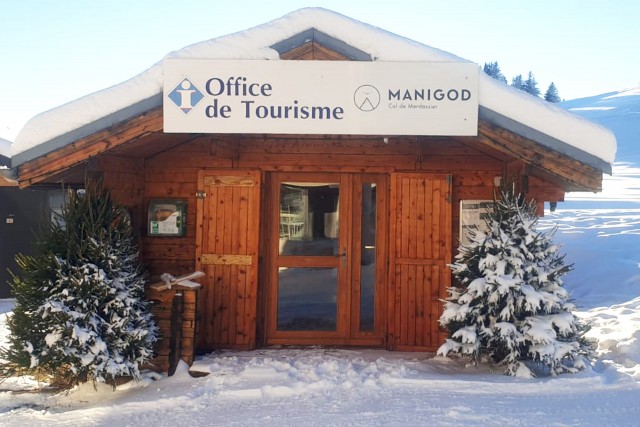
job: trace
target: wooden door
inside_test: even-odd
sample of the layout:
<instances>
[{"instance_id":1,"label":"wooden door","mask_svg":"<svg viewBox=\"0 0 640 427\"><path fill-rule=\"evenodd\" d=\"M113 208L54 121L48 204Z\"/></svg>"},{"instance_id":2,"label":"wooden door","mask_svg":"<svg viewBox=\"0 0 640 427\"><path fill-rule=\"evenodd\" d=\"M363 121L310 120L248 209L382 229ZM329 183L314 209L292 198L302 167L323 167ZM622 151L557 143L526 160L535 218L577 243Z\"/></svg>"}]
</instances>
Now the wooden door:
<instances>
[{"instance_id":1,"label":"wooden door","mask_svg":"<svg viewBox=\"0 0 640 427\"><path fill-rule=\"evenodd\" d=\"M249 170L208 170L199 172L198 184L205 197L198 200L198 218L196 244L197 268L207 275L199 297L198 349L205 350L227 347L231 348L246 349L255 347L257 299L257 287L260 204L260 172Z\"/></svg>"},{"instance_id":2,"label":"wooden door","mask_svg":"<svg viewBox=\"0 0 640 427\"><path fill-rule=\"evenodd\" d=\"M442 308L441 299L446 298L446 290L450 285L450 271L447 266L451 261L451 181L449 176L426 175L419 173L398 173L391 176L390 193L391 215L389 290L389 313L393 313L389 326L389 348L401 350L435 351L445 337L437 324Z\"/></svg>"},{"instance_id":3,"label":"wooden door","mask_svg":"<svg viewBox=\"0 0 640 427\"><path fill-rule=\"evenodd\" d=\"M266 336L268 344L341 344L382 346L384 341L384 281L386 274L384 259L386 227L386 175L361 175L342 173L273 173L270 178L269 249L267 302L266 307Z\"/></svg>"}]
</instances>

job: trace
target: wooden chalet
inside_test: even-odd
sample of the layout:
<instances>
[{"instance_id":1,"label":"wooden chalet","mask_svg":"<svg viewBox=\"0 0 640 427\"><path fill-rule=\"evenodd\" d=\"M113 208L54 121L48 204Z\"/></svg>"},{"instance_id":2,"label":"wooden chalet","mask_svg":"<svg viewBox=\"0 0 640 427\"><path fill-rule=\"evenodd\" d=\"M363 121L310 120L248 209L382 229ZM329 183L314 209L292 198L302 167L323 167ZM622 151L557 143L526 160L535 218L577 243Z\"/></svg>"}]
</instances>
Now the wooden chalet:
<instances>
[{"instance_id":1,"label":"wooden chalet","mask_svg":"<svg viewBox=\"0 0 640 427\"><path fill-rule=\"evenodd\" d=\"M195 353L223 348L246 349L275 345L363 346L406 351L435 351L446 337L437 320L452 277L447 265L455 254L460 236L460 202L466 200L492 200L497 182L504 177L515 178L525 196L535 199L542 215L545 202L562 202L566 191L600 191L603 172L610 173L610 161L530 126L516 117L497 111L482 98L483 87L490 85L505 96L514 96L513 89L482 79L477 136L253 134L164 133L161 93L51 138L13 157L13 175L23 189L64 185L81 186L86 172L101 174L114 199L128 207L140 232L141 257L155 279L165 272L178 275L202 270L200 291L175 287L168 291L150 291L150 298L163 302L156 308L165 337L158 352L161 367L167 359L170 328L166 314L174 292L184 292L182 355L188 362ZM429 52L429 48L322 9L306 9L242 34L264 38L281 61L335 61L372 60L374 55L348 35L362 31L375 32L380 40L410 45ZM168 201L184 201L186 226L179 236L156 236L149 230L150 207ZM596 126L582 120L574 122L582 133L597 132ZM283 23L290 29L271 35L270 30ZM605 143L616 142L603 130ZM531 97L531 106L544 103ZM221 39L236 41L236 34Z\"/></svg>"}]
</instances>

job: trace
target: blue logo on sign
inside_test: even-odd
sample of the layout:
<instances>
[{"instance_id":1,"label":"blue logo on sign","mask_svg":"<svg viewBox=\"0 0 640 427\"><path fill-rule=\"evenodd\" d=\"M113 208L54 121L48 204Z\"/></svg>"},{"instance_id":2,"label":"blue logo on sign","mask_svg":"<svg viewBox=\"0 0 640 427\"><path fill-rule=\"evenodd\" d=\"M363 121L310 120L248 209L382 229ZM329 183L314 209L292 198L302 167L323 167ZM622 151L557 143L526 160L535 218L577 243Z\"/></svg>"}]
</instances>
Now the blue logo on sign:
<instances>
[{"instance_id":1,"label":"blue logo on sign","mask_svg":"<svg viewBox=\"0 0 640 427\"><path fill-rule=\"evenodd\" d=\"M186 78L176 86L168 95L172 102L186 114L188 114L204 97L203 93L192 83Z\"/></svg>"}]
</instances>

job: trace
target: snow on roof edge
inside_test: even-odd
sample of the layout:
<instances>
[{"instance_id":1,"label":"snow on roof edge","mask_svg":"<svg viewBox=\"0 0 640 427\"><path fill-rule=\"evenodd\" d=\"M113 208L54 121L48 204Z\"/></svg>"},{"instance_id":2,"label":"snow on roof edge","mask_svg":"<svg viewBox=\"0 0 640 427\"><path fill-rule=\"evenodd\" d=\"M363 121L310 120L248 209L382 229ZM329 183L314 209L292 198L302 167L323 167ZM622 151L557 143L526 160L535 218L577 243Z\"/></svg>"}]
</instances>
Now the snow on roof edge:
<instances>
[{"instance_id":1,"label":"snow on roof edge","mask_svg":"<svg viewBox=\"0 0 640 427\"><path fill-rule=\"evenodd\" d=\"M597 157L555 138L545 134L503 115L482 106L479 107L479 118L515 133L557 152L568 156L608 174L612 174L612 165Z\"/></svg>"},{"instance_id":2,"label":"snow on roof edge","mask_svg":"<svg viewBox=\"0 0 640 427\"><path fill-rule=\"evenodd\" d=\"M609 174L614 161L617 147L616 138L611 130L599 124L592 122L557 105L501 82L480 71L479 84L479 95L480 105L525 126L533 129L542 134L563 142L597 158L609 165L607 169L597 168ZM529 138L546 146L535 136Z\"/></svg>"},{"instance_id":3,"label":"snow on roof edge","mask_svg":"<svg viewBox=\"0 0 640 427\"><path fill-rule=\"evenodd\" d=\"M148 98L131 105L127 106L123 109L102 117L70 131L64 134L57 136L46 142L32 147L22 152L17 153L11 159L13 168L25 162L67 145L71 142L93 134L99 131L137 116L162 105L162 95L159 93Z\"/></svg>"},{"instance_id":4,"label":"snow on roof edge","mask_svg":"<svg viewBox=\"0 0 640 427\"><path fill-rule=\"evenodd\" d=\"M279 60L279 54L271 46L310 29L316 29L347 44L370 54L375 61L471 62L447 52L417 42L323 8L305 8L290 13L280 18L249 29L190 45L168 54L164 58L259 59ZM11 154L17 158L16 162L30 160L29 154L42 153L56 146L48 143L54 140L60 145L78 129L89 129L110 122L103 119L122 111L134 111L126 108L162 93L163 69L163 59L145 71L124 82L42 113L31 119L20 132L11 147ZM481 106L594 156L611 165L615 159L616 143L615 136L607 129L545 101L497 81L479 70L479 101ZM41 145L40 150L31 150Z\"/></svg>"}]
</instances>

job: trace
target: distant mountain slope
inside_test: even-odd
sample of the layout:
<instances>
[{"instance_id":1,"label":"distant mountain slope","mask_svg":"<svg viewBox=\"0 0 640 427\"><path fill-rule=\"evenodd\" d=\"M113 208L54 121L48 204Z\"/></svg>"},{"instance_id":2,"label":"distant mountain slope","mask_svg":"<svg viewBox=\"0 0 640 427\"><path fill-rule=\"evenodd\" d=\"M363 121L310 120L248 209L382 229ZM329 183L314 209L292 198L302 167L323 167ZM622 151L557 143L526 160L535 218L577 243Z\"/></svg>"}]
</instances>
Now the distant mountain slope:
<instances>
[{"instance_id":1,"label":"distant mountain slope","mask_svg":"<svg viewBox=\"0 0 640 427\"><path fill-rule=\"evenodd\" d=\"M637 300L640 296L640 87L563 102L561 106L590 120L612 129L617 138L618 150L612 176L605 175L604 191L598 194L580 193L567 194L567 202L559 204L556 212L546 212L539 224L540 230L557 228L556 241L567 255L566 264L573 264L574 269L566 278L565 284L581 309L591 310L586 316L597 324L610 326L609 331L628 331L629 335L635 333L629 318L640 319L640 306ZM610 307L626 312L619 316L612 311L599 311L598 307ZM616 343L635 341L626 336L623 340L618 337ZM632 350L627 344L620 344L621 351ZM608 338L604 337L603 346ZM600 332L607 334L602 328Z\"/></svg>"},{"instance_id":2,"label":"distant mountain slope","mask_svg":"<svg viewBox=\"0 0 640 427\"><path fill-rule=\"evenodd\" d=\"M616 162L630 162L640 166L640 87L608 93L595 96L566 101L559 105L594 122L604 125L614 132L618 141L618 151L616 157Z\"/></svg>"},{"instance_id":3,"label":"distant mountain slope","mask_svg":"<svg viewBox=\"0 0 640 427\"><path fill-rule=\"evenodd\" d=\"M615 163L613 169L613 177L605 176L602 193L596 195L581 193L574 193L567 196L567 200L592 200L633 203L640 205L640 87L628 89L584 98L566 101L558 105L601 125L605 126L614 132L618 146Z\"/></svg>"}]
</instances>

